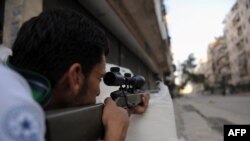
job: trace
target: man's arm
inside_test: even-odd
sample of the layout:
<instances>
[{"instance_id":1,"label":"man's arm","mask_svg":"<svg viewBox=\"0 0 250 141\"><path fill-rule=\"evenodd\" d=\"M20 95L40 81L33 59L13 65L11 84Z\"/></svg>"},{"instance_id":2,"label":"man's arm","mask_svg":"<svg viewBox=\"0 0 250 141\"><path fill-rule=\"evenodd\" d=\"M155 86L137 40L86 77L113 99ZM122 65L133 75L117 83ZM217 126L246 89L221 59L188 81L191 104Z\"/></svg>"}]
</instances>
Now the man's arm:
<instances>
[{"instance_id":1,"label":"man's arm","mask_svg":"<svg viewBox=\"0 0 250 141\"><path fill-rule=\"evenodd\" d=\"M129 123L129 119L128 112L124 109L120 107L118 107L114 101L110 98L106 98L104 102L105 106L104 107L103 116L102 118L105 130L105 132L104 141L124 141L126 136Z\"/></svg>"}]
</instances>

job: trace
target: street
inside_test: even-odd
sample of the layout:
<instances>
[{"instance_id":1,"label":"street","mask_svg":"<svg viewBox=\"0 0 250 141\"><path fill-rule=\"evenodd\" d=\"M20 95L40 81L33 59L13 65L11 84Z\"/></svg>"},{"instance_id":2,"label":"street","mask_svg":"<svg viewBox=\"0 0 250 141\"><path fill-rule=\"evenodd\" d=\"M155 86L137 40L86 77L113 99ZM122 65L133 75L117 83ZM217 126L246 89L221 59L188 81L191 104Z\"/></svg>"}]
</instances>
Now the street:
<instances>
[{"instance_id":1,"label":"street","mask_svg":"<svg viewBox=\"0 0 250 141\"><path fill-rule=\"evenodd\" d=\"M223 125L228 124L250 124L250 96L244 95L237 96L233 95L229 96L221 96L218 95L214 96L186 96L178 99L174 99L173 104L174 102L175 115L177 130L178 138L182 141L223 141Z\"/></svg>"}]
</instances>

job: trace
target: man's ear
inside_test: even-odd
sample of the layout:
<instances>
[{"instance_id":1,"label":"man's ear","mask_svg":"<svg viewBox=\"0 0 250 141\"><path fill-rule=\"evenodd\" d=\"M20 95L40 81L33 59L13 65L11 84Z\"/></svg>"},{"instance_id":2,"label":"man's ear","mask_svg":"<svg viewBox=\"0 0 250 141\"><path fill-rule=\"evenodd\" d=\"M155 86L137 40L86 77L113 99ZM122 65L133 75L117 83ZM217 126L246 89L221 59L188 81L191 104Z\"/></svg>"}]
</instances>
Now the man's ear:
<instances>
[{"instance_id":1,"label":"man's ear","mask_svg":"<svg viewBox=\"0 0 250 141\"><path fill-rule=\"evenodd\" d=\"M82 72L82 68L81 64L77 63L75 63L71 65L67 73L68 73L68 76L70 88L72 92L72 94L76 96L78 93L81 87L82 85L83 87L84 80L85 78Z\"/></svg>"}]
</instances>

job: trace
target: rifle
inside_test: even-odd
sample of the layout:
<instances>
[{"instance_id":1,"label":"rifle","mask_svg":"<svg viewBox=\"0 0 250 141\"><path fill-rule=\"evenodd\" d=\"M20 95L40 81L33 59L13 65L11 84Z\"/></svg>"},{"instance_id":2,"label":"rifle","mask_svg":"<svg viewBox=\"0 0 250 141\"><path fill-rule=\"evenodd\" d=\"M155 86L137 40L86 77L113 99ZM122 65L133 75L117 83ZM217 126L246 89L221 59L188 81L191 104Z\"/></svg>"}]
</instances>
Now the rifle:
<instances>
[{"instance_id":1,"label":"rifle","mask_svg":"<svg viewBox=\"0 0 250 141\"><path fill-rule=\"evenodd\" d=\"M46 137L48 141L92 141L102 139L104 135L104 128L102 122L103 103L98 103L100 104L96 104L82 107L59 110L50 111L46 112L46 118L47 130ZM118 106L126 108L131 108L141 103L142 99L141 95L145 93L141 90L145 82L144 76L136 75L131 78L131 74L127 73L123 76L122 76L118 67L112 67L109 72L106 73L104 77L104 83L109 86L120 86L119 90L115 91L111 93L111 98L116 102Z\"/></svg>"}]
</instances>

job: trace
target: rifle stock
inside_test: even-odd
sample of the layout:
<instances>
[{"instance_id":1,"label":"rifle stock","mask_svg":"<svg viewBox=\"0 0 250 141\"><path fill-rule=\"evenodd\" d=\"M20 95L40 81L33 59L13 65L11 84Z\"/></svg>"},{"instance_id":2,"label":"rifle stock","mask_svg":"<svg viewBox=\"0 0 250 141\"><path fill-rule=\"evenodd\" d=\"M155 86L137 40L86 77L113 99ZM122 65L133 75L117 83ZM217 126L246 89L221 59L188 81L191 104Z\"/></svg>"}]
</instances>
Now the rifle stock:
<instances>
[{"instance_id":1,"label":"rifle stock","mask_svg":"<svg viewBox=\"0 0 250 141\"><path fill-rule=\"evenodd\" d=\"M103 104L96 104L94 105L86 106L78 108L72 108L64 110L58 110L50 111L46 112L46 118L47 130L46 137L48 141L92 141L100 139L103 137L104 131L102 120Z\"/></svg>"},{"instance_id":2,"label":"rifle stock","mask_svg":"<svg viewBox=\"0 0 250 141\"><path fill-rule=\"evenodd\" d=\"M104 128L102 122L102 120L103 104L99 103L99 104L75 108L72 108L60 110L55 110L46 112L46 118L47 130L46 137L48 141L93 141L98 140L103 138L104 134ZM139 92L135 94L130 94L126 95L126 99L124 96L118 97L115 101L119 107L127 107L128 104L132 107L136 106L142 102L142 97L140 96L144 93L140 92Z\"/></svg>"}]
</instances>

